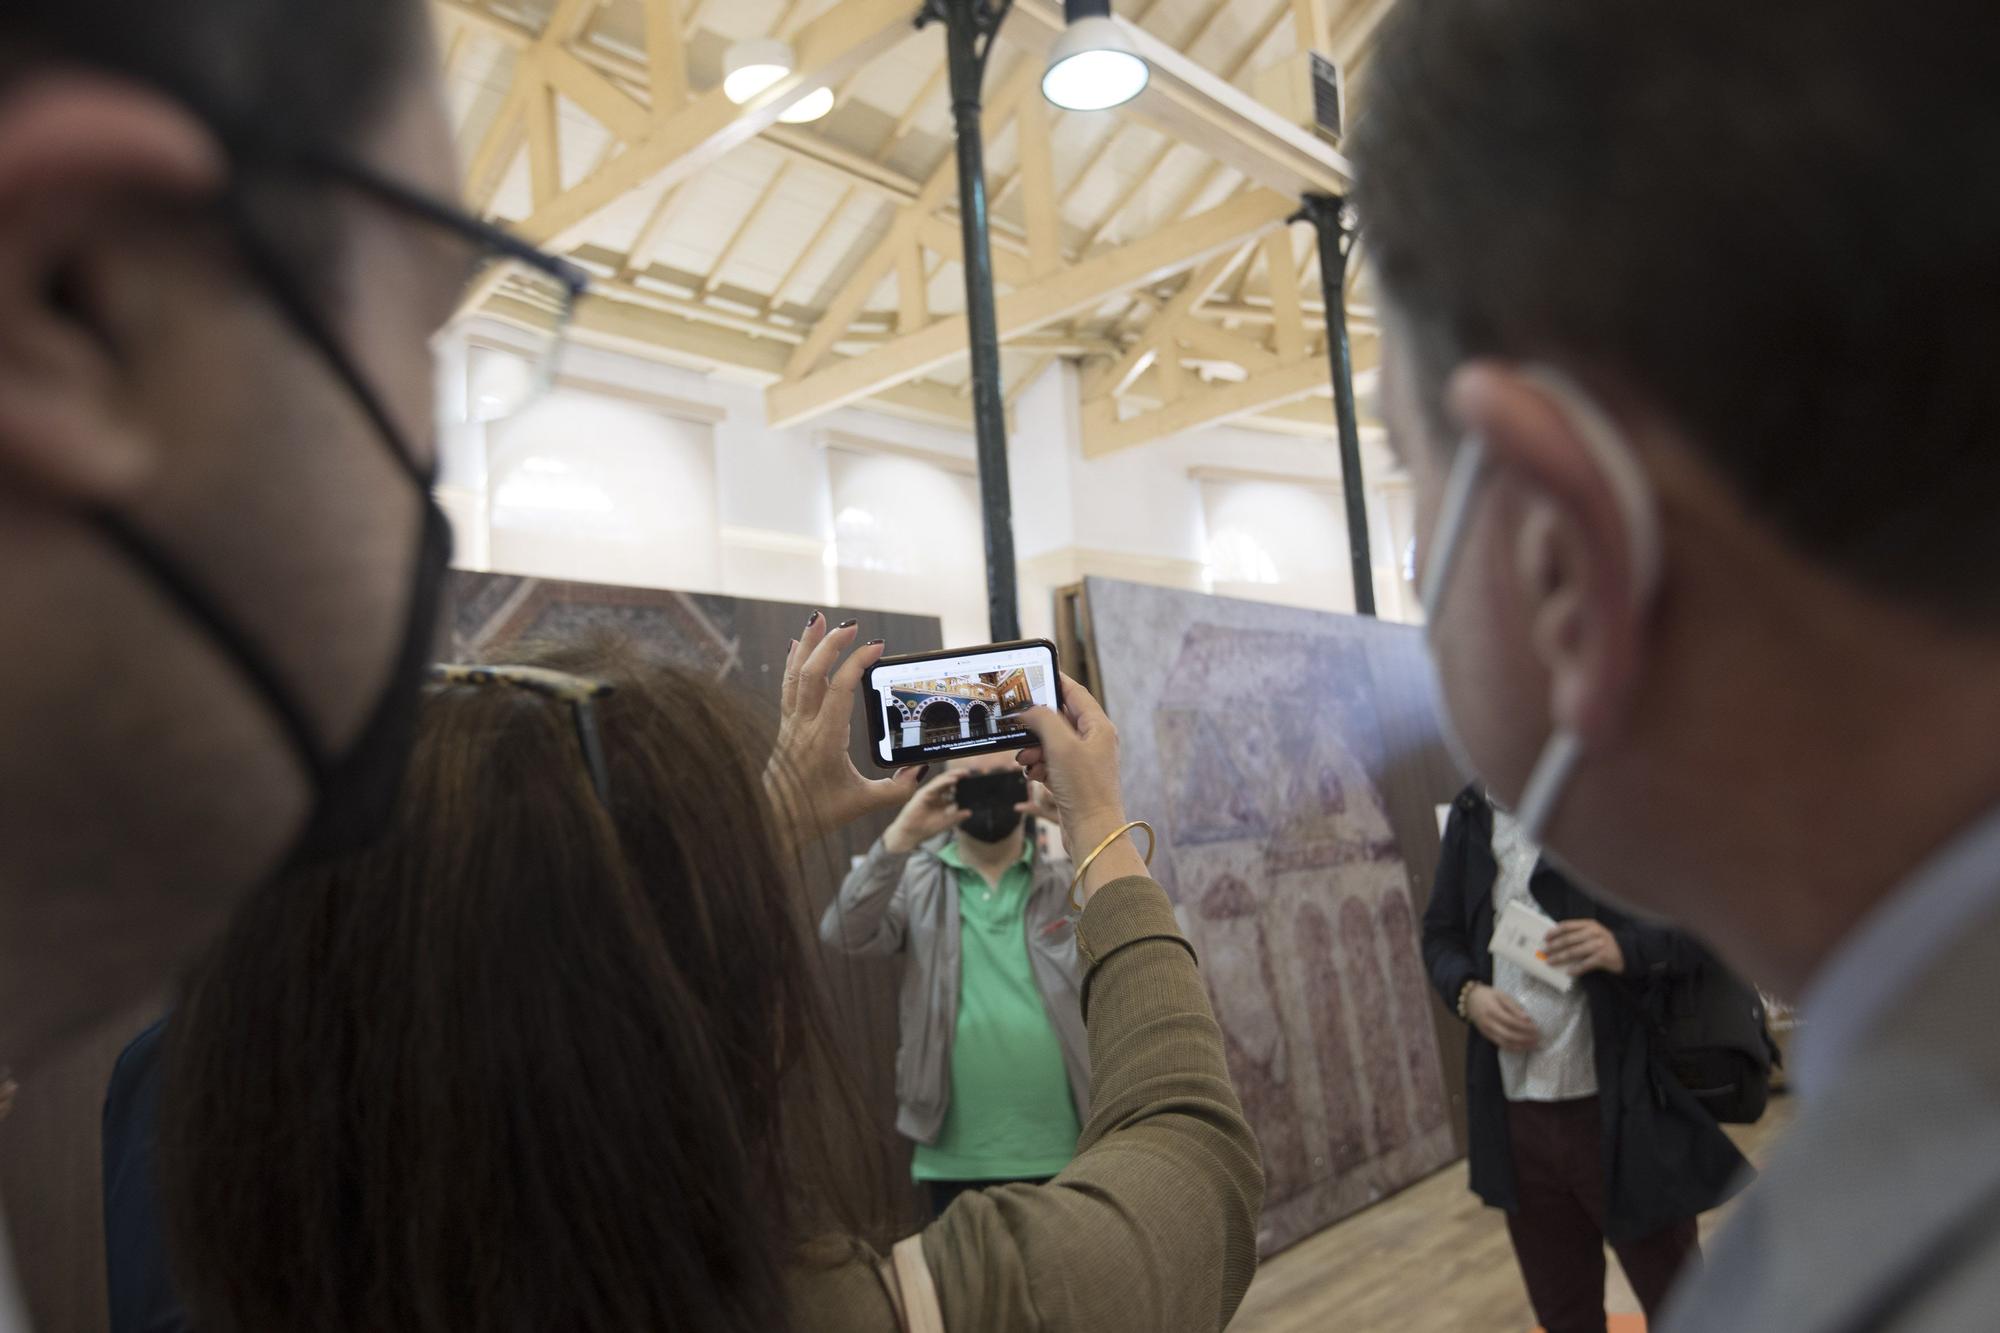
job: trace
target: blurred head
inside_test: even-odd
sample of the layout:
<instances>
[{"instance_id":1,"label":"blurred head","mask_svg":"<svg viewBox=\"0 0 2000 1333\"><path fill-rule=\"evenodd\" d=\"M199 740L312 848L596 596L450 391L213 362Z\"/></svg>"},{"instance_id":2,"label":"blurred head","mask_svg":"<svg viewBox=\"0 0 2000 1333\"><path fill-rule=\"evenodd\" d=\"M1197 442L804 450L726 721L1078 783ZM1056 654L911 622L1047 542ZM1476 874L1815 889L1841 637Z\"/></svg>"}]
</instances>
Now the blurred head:
<instances>
[{"instance_id":1,"label":"blurred head","mask_svg":"<svg viewBox=\"0 0 2000 1333\"><path fill-rule=\"evenodd\" d=\"M1740 944L1769 923L1728 878L1824 839L1804 799L1813 782L1860 772L1885 786L1880 822L1910 842L1862 871L1884 875L1976 809L1993 770L1949 737L1997 709L1993 669L2000 619L2000 313L1989 297L2000 284L2000 177L1963 170L2000 152L1991 52L2000 48L2000 8L1973 0L1937 0L1917 15L1887 0L1840 0L1800 10L1731 0L1403 0L1369 71L1370 106L1354 134L1358 203L1387 308L1384 408L1416 483L1425 561L1441 558L1437 528L1454 469L1468 500L1431 636L1458 740L1499 799L1542 806L1551 847L1638 905L1678 912ZM1943 741L1926 775L1897 789L1906 749ZM1746 807L1768 827L1740 833L1723 830Z\"/></svg>"},{"instance_id":2,"label":"blurred head","mask_svg":"<svg viewBox=\"0 0 2000 1333\"><path fill-rule=\"evenodd\" d=\"M970 816L956 828L956 836L962 843L968 841L989 851L998 845L1013 843L1023 826L1023 814L1015 808L1017 802L1026 799L1026 787L1014 750L949 760L947 768L964 776L1001 774L1011 776L1020 780L1007 786L1006 799L970 805ZM962 807L966 807L966 789L960 788L955 800Z\"/></svg>"},{"instance_id":3,"label":"blurred head","mask_svg":"<svg viewBox=\"0 0 2000 1333\"><path fill-rule=\"evenodd\" d=\"M523 656L531 663L611 682L616 693L595 702L611 804L598 799L569 704L507 684L436 686L428 692L396 827L374 850L286 877L252 893L190 983L169 1031L162 1108L161 1190L178 1282L198 1327L228 1331L774 1329L785 1327L784 1276L808 1237L854 1234L834 1209L831 1173L870 1140L841 1093L793 868L773 831L760 774L770 737L712 682L605 645Z\"/></svg>"},{"instance_id":4,"label":"blurred head","mask_svg":"<svg viewBox=\"0 0 2000 1333\"><path fill-rule=\"evenodd\" d=\"M323 175L279 166L297 152L332 153L447 198L455 178L422 6L411 0L312 5L271 0L11 0L0 14L0 622L11 643L0 681L0 1053L32 1058L60 1034L160 986L172 964L217 926L236 894L298 840L321 793L300 756L301 735L333 762L350 756L378 713L411 633L432 417L428 339L455 305L465 258L454 242ZM329 357L329 345L348 361L398 439L391 441Z\"/></svg>"}]
</instances>

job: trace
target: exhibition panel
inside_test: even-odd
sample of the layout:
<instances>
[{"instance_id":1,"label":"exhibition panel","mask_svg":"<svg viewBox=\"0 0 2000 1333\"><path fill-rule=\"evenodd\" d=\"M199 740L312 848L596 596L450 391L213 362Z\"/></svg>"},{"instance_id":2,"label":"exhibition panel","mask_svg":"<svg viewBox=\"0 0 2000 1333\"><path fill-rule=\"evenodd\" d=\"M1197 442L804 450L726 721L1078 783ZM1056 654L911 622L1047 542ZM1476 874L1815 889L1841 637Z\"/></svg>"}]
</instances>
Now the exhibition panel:
<instances>
[{"instance_id":1,"label":"exhibition panel","mask_svg":"<svg viewBox=\"0 0 2000 1333\"><path fill-rule=\"evenodd\" d=\"M1092 578L1083 585L1096 688L1121 730L1126 805L1157 820L1162 845L1152 864L1203 962L1237 1086L1264 1149L1268 1186L1260 1250L1272 1253L1441 1167L1457 1154L1452 1124L1460 1046L1449 1049L1424 982L1415 924L1437 855L1435 807L1457 784L1438 730L1431 677L1418 631L1369 620Z\"/></svg>"}]
</instances>

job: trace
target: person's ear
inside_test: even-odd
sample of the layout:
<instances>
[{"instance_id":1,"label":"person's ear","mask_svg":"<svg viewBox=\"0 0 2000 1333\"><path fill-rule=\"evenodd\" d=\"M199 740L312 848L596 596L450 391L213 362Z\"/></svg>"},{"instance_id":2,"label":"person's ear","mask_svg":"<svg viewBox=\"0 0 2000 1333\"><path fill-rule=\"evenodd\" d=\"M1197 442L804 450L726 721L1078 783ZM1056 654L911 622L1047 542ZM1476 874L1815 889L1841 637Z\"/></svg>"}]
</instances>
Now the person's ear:
<instances>
[{"instance_id":1,"label":"person's ear","mask_svg":"<svg viewBox=\"0 0 2000 1333\"><path fill-rule=\"evenodd\" d=\"M138 211L164 199L179 207L218 190L226 178L225 155L196 116L160 94L110 77L65 74L35 78L0 98L0 475L7 486L41 494L56 504L104 505L133 492L153 470L155 441L128 409L124 370L99 288L106 248L115 245Z\"/></svg>"},{"instance_id":2,"label":"person's ear","mask_svg":"<svg viewBox=\"0 0 2000 1333\"><path fill-rule=\"evenodd\" d=\"M1641 516L1632 513L1633 499L1608 473L1603 441L1594 445L1585 431L1608 428L1606 422L1586 423L1579 414L1598 410L1575 402L1540 376L1497 361L1470 362L1454 374L1447 391L1453 418L1486 444L1490 483L1503 488L1516 519L1506 545L1512 590L1523 613L1529 650L1548 675L1550 716L1555 725L1589 744L1617 729L1638 675L1649 591Z\"/></svg>"}]
</instances>

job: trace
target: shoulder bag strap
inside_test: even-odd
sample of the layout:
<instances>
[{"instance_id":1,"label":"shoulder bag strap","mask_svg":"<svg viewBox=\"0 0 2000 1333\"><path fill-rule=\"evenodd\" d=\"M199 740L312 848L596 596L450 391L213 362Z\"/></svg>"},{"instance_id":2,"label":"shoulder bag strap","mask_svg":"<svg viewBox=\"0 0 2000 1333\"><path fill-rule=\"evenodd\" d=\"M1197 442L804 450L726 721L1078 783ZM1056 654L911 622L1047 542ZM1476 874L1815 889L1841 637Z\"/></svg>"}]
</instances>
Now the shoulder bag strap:
<instances>
[{"instance_id":1,"label":"shoulder bag strap","mask_svg":"<svg viewBox=\"0 0 2000 1333\"><path fill-rule=\"evenodd\" d=\"M935 1283L922 1252L920 1233L898 1241L889 1257L879 1261L878 1270L894 1306L901 1333L944 1333L944 1323Z\"/></svg>"}]
</instances>

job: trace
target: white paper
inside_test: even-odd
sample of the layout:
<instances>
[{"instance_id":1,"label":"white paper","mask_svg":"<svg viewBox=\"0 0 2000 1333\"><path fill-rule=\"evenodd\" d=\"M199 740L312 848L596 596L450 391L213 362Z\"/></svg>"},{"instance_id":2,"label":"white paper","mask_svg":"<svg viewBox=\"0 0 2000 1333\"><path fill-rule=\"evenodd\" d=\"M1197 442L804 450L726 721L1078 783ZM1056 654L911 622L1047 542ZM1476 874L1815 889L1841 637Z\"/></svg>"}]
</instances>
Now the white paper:
<instances>
[{"instance_id":1,"label":"white paper","mask_svg":"<svg viewBox=\"0 0 2000 1333\"><path fill-rule=\"evenodd\" d=\"M1567 972L1552 966L1546 960L1546 937L1558 924L1520 899L1509 900L1496 922L1490 950L1495 956L1505 958L1530 976L1565 994L1574 988L1575 978Z\"/></svg>"}]
</instances>

